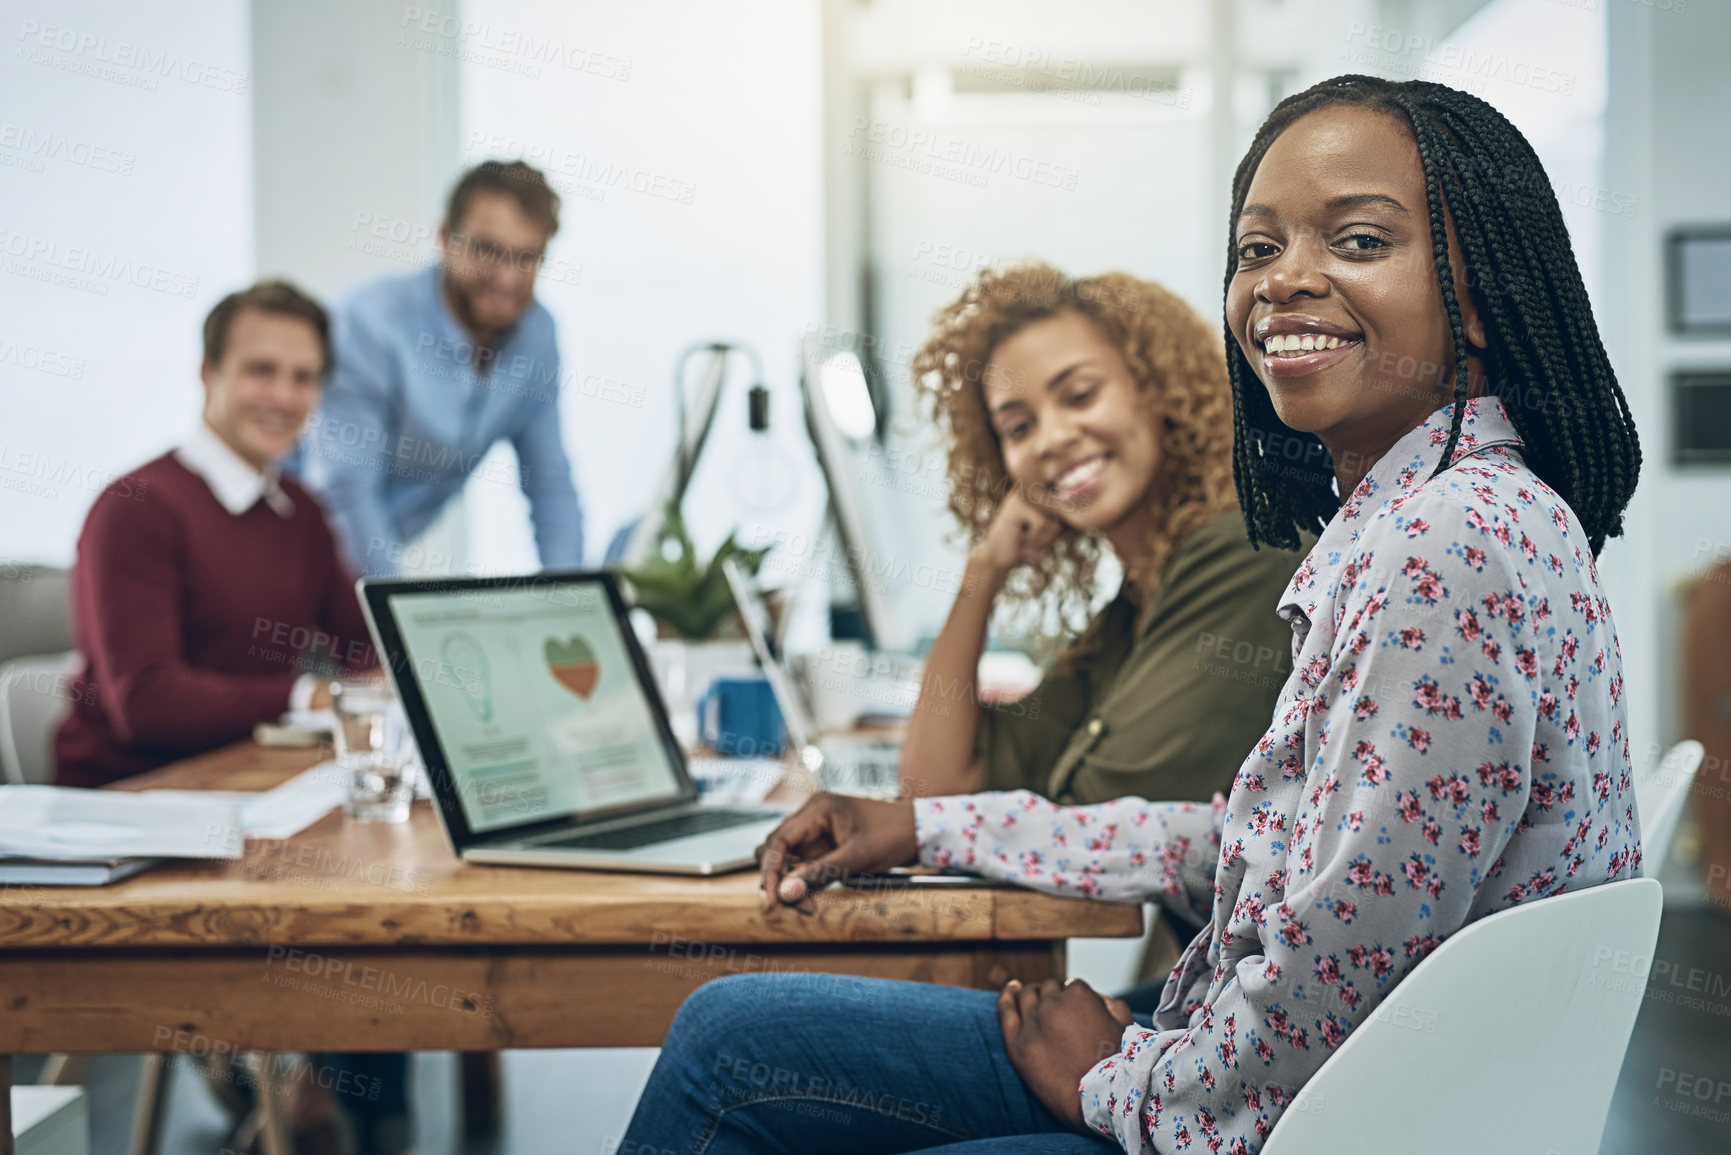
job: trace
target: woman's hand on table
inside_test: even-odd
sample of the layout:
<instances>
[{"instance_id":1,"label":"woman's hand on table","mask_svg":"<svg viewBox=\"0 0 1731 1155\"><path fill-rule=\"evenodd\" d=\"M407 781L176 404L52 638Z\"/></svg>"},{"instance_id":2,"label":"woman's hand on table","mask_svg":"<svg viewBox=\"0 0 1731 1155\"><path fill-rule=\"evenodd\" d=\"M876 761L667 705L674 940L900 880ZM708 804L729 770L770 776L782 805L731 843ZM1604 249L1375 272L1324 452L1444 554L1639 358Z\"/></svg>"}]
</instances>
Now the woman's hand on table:
<instances>
[{"instance_id":1,"label":"woman's hand on table","mask_svg":"<svg viewBox=\"0 0 1731 1155\"><path fill-rule=\"evenodd\" d=\"M814 891L847 874L882 870L916 861L918 853L913 801L909 800L879 801L844 795L819 793L777 827L755 853L761 868L762 907L767 911L779 903L796 907L804 914L814 913Z\"/></svg>"},{"instance_id":2,"label":"woman's hand on table","mask_svg":"<svg viewBox=\"0 0 1731 1155\"><path fill-rule=\"evenodd\" d=\"M1049 1110L1076 1130L1088 1131L1082 1113L1078 1085L1093 1065L1119 1052L1124 1028L1134 1022L1128 1006L1120 1000L1099 994L1080 978L1064 984L1049 979L1033 985L1011 980L998 996L997 1012L1007 1051L1016 1072Z\"/></svg>"}]
</instances>

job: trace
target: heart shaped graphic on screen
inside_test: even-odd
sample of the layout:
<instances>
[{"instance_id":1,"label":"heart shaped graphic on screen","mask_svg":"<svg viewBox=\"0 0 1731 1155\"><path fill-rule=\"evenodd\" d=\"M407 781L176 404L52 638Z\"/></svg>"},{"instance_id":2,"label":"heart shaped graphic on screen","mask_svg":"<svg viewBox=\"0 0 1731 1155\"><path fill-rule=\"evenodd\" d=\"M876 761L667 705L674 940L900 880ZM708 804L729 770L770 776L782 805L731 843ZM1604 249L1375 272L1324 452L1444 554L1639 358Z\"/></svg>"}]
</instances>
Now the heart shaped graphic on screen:
<instances>
[{"instance_id":1,"label":"heart shaped graphic on screen","mask_svg":"<svg viewBox=\"0 0 1731 1155\"><path fill-rule=\"evenodd\" d=\"M548 637L544 644L544 656L551 673L564 687L584 700L589 700L598 682L600 670L599 664L587 641L582 636L574 635L563 641Z\"/></svg>"}]
</instances>

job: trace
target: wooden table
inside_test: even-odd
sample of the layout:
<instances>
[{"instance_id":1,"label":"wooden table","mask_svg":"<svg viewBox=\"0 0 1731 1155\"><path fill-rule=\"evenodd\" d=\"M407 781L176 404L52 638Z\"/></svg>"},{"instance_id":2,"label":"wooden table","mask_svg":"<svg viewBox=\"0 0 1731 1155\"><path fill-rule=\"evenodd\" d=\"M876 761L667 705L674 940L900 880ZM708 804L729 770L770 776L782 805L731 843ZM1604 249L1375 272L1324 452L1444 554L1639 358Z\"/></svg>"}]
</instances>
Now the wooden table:
<instances>
[{"instance_id":1,"label":"wooden table","mask_svg":"<svg viewBox=\"0 0 1731 1155\"><path fill-rule=\"evenodd\" d=\"M658 1045L683 999L706 980L734 973L790 971L892 978L982 988L1062 976L1066 938L1140 935L1140 907L1057 898L1017 889L973 888L884 893L833 888L818 894L815 915L760 910L753 872L701 878L467 865L453 858L430 806L417 805L406 825L361 825L335 811L291 840L249 843L241 860L175 863L102 888L0 887L0 1155L12 1155L7 1109L11 1053L112 1052L491 1051L514 1048ZM269 750L243 743L127 781L127 787L267 789L328 756L328 750Z\"/></svg>"}]
</instances>

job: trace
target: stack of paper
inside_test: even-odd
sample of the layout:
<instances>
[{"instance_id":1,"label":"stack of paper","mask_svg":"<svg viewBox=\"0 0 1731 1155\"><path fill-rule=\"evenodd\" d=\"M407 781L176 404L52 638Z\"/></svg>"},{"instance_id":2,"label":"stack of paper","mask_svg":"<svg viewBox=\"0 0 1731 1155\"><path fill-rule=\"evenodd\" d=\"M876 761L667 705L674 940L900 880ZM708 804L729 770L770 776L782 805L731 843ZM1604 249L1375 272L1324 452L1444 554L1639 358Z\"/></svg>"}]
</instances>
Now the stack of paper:
<instances>
[{"instance_id":1,"label":"stack of paper","mask_svg":"<svg viewBox=\"0 0 1731 1155\"><path fill-rule=\"evenodd\" d=\"M239 858L246 839L287 839L314 823L345 800L346 776L333 761L312 768L273 789L260 793L163 789L135 792L42 786L0 786L0 885L98 885L117 881L168 858Z\"/></svg>"},{"instance_id":2,"label":"stack of paper","mask_svg":"<svg viewBox=\"0 0 1731 1155\"><path fill-rule=\"evenodd\" d=\"M34 785L0 786L0 885L92 885L116 881L167 858L232 858L241 853L241 809L229 796L195 796L190 799L162 799L145 794Z\"/></svg>"},{"instance_id":3,"label":"stack of paper","mask_svg":"<svg viewBox=\"0 0 1731 1155\"><path fill-rule=\"evenodd\" d=\"M192 858L235 858L241 854L243 830L241 809L232 796L199 792L174 792L166 798L152 792L139 793L34 785L0 786L0 854L44 859L83 860L138 856Z\"/></svg>"},{"instance_id":4,"label":"stack of paper","mask_svg":"<svg viewBox=\"0 0 1731 1155\"><path fill-rule=\"evenodd\" d=\"M142 857L78 860L53 860L34 858L0 856L0 886L89 886L104 885L121 880L164 861L156 857Z\"/></svg>"}]
</instances>

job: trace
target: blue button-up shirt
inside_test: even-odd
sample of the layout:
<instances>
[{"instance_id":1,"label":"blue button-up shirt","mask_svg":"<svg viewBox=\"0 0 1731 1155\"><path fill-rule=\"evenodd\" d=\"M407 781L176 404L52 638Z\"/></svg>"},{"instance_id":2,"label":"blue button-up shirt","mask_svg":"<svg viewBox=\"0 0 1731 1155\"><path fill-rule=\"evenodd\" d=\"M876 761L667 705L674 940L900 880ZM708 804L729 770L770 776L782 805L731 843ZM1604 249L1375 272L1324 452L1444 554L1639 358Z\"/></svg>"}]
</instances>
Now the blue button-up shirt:
<instances>
[{"instance_id":1,"label":"blue button-up shirt","mask_svg":"<svg viewBox=\"0 0 1731 1155\"><path fill-rule=\"evenodd\" d=\"M442 269L436 266L420 273L378 280L356 290L332 309L334 372L298 452L298 471L324 501L335 532L356 570L370 577L393 576L402 569L403 546L424 531L478 469L496 441L508 440L516 450L520 486L528 498L539 555L544 568L582 565L582 515L558 415L560 367L552 316L536 301L504 336L487 373L475 371L473 340L453 316L441 290Z\"/></svg>"}]
</instances>

